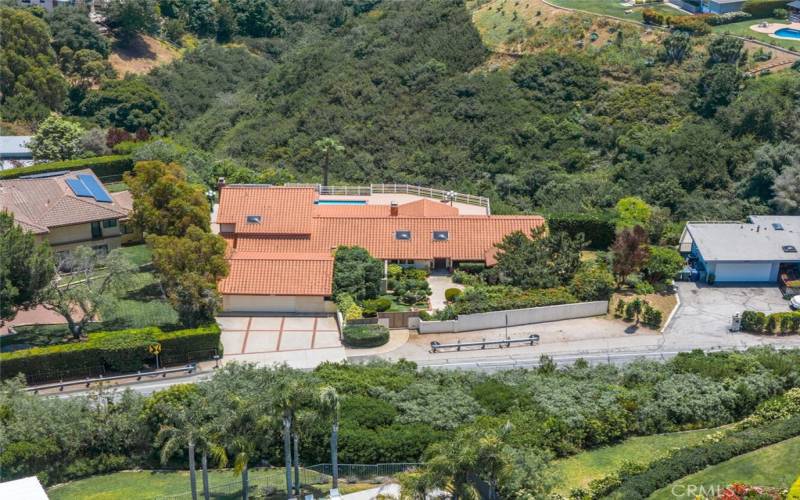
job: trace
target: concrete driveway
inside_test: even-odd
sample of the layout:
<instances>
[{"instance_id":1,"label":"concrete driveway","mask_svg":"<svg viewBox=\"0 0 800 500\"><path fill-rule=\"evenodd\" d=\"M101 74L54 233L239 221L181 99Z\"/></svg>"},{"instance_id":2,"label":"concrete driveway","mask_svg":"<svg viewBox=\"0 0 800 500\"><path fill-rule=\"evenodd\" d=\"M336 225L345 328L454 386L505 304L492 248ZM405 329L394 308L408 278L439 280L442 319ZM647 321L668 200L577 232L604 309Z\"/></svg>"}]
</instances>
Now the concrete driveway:
<instances>
[{"instance_id":1,"label":"concrete driveway","mask_svg":"<svg viewBox=\"0 0 800 500\"><path fill-rule=\"evenodd\" d=\"M681 303L665 333L669 335L689 336L693 335L712 336L727 336L732 316L745 310L753 310L767 313L789 311L789 302L784 300L778 286L769 286L719 285L711 286L701 283L681 282L677 284L679 297Z\"/></svg>"},{"instance_id":2,"label":"concrete driveway","mask_svg":"<svg viewBox=\"0 0 800 500\"><path fill-rule=\"evenodd\" d=\"M344 348L340 342L337 322L333 316L223 316L216 319L222 330L221 340L224 347L224 355L223 362L235 361L252 362L267 364L284 362L296 368L311 368L324 361L340 361L346 359Z\"/></svg>"},{"instance_id":3,"label":"concrete driveway","mask_svg":"<svg viewBox=\"0 0 800 500\"><path fill-rule=\"evenodd\" d=\"M463 290L464 286L453 282L450 274L433 274L427 278L427 280L431 288L432 294L430 297L430 310L440 310L447 306L445 291L450 288L457 288Z\"/></svg>"}]
</instances>

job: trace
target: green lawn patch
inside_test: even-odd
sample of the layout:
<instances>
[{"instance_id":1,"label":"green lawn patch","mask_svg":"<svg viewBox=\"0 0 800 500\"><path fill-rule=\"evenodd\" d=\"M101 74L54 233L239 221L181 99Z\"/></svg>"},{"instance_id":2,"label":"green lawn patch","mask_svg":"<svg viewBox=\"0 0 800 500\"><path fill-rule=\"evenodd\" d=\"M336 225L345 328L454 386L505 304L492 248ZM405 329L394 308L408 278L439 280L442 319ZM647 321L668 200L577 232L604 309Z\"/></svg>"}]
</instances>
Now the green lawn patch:
<instances>
[{"instance_id":1,"label":"green lawn patch","mask_svg":"<svg viewBox=\"0 0 800 500\"><path fill-rule=\"evenodd\" d=\"M619 444L581 453L569 458L558 460L553 464L554 470L561 476L561 482L556 491L565 495L569 493L571 489L587 486L591 480L601 478L616 471L626 460L638 463L646 463L667 455L671 449L690 446L699 442L707 435L714 431L705 429L692 431L662 434L630 438Z\"/></svg>"},{"instance_id":2,"label":"green lawn patch","mask_svg":"<svg viewBox=\"0 0 800 500\"><path fill-rule=\"evenodd\" d=\"M122 181L114 182L103 184L106 190L111 193L120 192L128 190L128 187L126 183Z\"/></svg>"},{"instance_id":3,"label":"green lawn patch","mask_svg":"<svg viewBox=\"0 0 800 500\"><path fill-rule=\"evenodd\" d=\"M646 6L626 7L616 0L553 0L549 3L562 7L580 10L597 14L615 17L620 19L643 22L642 11L647 8L666 14L673 16L689 15L684 12L664 5L655 4ZM625 13L631 9L632 13Z\"/></svg>"},{"instance_id":4,"label":"green lawn patch","mask_svg":"<svg viewBox=\"0 0 800 500\"><path fill-rule=\"evenodd\" d=\"M140 245L125 246L120 248L120 251L137 266L141 266L150 263L152 259L152 253L149 247L145 244L138 244Z\"/></svg>"},{"instance_id":5,"label":"green lawn patch","mask_svg":"<svg viewBox=\"0 0 800 500\"><path fill-rule=\"evenodd\" d=\"M708 492L710 487L729 485L734 482L740 482L751 485L788 488L800 473L800 437L795 437L754 451L734 458L683 478L655 492L650 498L654 500L663 499L675 499L671 489L678 487L680 491L685 491L685 485L704 486Z\"/></svg>"},{"instance_id":6,"label":"green lawn patch","mask_svg":"<svg viewBox=\"0 0 800 500\"><path fill-rule=\"evenodd\" d=\"M787 40L771 37L766 34L753 31L750 27L761 22L776 23L781 23L785 24L787 21L775 18L761 19L756 20L752 19L713 27L715 33L736 35L757 40L788 49L796 49L800 50L800 41L796 40Z\"/></svg>"},{"instance_id":7,"label":"green lawn patch","mask_svg":"<svg viewBox=\"0 0 800 500\"><path fill-rule=\"evenodd\" d=\"M401 303L397 301L397 297L392 294L387 294L379 296L381 298L385 298L391 301L391 307L386 311L391 312L402 312L409 311L410 307Z\"/></svg>"},{"instance_id":8,"label":"green lawn patch","mask_svg":"<svg viewBox=\"0 0 800 500\"><path fill-rule=\"evenodd\" d=\"M151 499L161 496L182 494L189 491L189 471L154 472L150 471L125 471L111 474L97 476L52 487L46 492L51 500L113 500L135 498ZM225 493L211 496L216 499L232 499L241 498L241 478L229 470L225 471L211 470L209 474L210 490ZM285 486L284 470L279 468L270 469L251 469L249 473L250 483L260 488L269 485L279 489ZM315 485L308 490L318 497L327 495L331 485L329 481ZM357 484L355 485L340 485L340 492L349 493L376 486L369 484ZM197 479L198 493L201 497L202 485L202 476L198 469Z\"/></svg>"}]
</instances>

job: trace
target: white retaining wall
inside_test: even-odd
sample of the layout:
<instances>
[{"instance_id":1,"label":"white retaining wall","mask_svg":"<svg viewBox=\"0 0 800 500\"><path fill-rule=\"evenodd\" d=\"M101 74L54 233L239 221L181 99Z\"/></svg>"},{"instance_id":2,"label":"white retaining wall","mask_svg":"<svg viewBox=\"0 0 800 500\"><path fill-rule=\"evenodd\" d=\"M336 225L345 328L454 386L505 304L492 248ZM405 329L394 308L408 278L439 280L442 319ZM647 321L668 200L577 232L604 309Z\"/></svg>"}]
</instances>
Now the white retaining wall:
<instances>
[{"instance_id":1,"label":"white retaining wall","mask_svg":"<svg viewBox=\"0 0 800 500\"><path fill-rule=\"evenodd\" d=\"M455 333L467 331L515 326L603 315L607 313L609 302L605 301L594 301L532 308L490 312L466 315L459 315L456 320L438 321L419 321L419 333Z\"/></svg>"}]
</instances>

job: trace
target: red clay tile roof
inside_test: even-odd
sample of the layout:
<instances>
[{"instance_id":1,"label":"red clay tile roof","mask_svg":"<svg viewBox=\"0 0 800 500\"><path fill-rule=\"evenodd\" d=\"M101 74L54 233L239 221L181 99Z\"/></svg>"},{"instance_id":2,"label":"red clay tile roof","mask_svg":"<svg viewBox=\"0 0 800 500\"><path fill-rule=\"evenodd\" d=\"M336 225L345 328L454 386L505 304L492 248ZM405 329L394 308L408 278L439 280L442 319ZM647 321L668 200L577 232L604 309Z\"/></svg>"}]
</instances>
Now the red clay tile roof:
<instances>
[{"instance_id":1,"label":"red clay tile roof","mask_svg":"<svg viewBox=\"0 0 800 500\"><path fill-rule=\"evenodd\" d=\"M234 186L221 189L218 223L232 225L221 228L231 253L231 275L220 283L220 292L234 294L314 295L330 295L333 265L330 257L337 247L343 245L364 247L378 259L431 260L435 258L449 258L456 261L478 261L494 264L495 244L514 231L528 233L545 223L541 216L460 216L456 208L430 200L422 200L398 206L398 216L390 216L390 206L384 205L315 205L316 193L311 188L289 188ZM246 215L262 215L261 224L246 224ZM397 231L410 231L411 239L397 239ZM447 232L446 240L434 240L434 232ZM324 266L318 255L329 256ZM324 274L325 286L320 284Z\"/></svg>"},{"instance_id":2,"label":"red clay tile roof","mask_svg":"<svg viewBox=\"0 0 800 500\"><path fill-rule=\"evenodd\" d=\"M229 275L221 280L218 286L219 293L242 295L285 295L328 296L332 295L333 258L331 254L273 254L257 252L237 252L231 254Z\"/></svg>"}]
</instances>

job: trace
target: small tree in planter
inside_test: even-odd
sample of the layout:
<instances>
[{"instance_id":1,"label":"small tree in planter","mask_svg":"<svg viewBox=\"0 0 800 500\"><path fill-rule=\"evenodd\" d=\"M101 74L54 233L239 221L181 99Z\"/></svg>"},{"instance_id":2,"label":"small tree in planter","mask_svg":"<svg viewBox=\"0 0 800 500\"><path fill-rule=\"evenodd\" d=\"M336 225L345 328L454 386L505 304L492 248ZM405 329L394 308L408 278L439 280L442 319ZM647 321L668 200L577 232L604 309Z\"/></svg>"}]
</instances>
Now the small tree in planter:
<instances>
[{"instance_id":1,"label":"small tree in planter","mask_svg":"<svg viewBox=\"0 0 800 500\"><path fill-rule=\"evenodd\" d=\"M625 314L626 306L626 302L624 299L620 298L617 302L615 308L615 317L621 317Z\"/></svg>"},{"instance_id":2,"label":"small tree in planter","mask_svg":"<svg viewBox=\"0 0 800 500\"><path fill-rule=\"evenodd\" d=\"M643 310L644 302L639 298L635 298L625 306L625 320L634 320L638 325L640 318L640 316Z\"/></svg>"}]
</instances>

